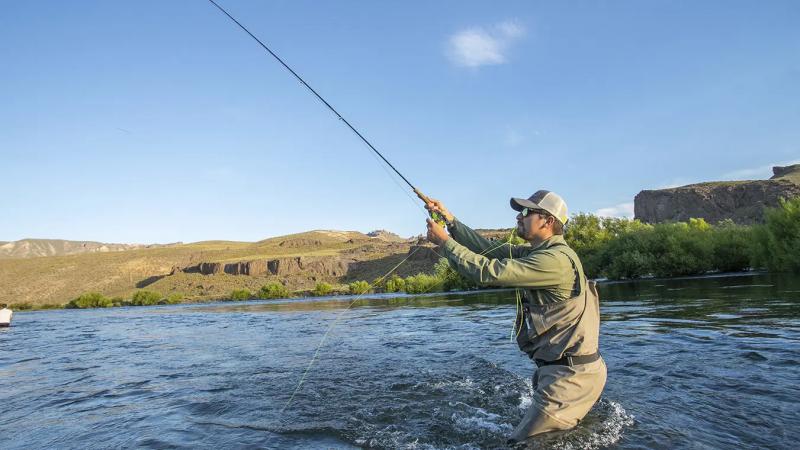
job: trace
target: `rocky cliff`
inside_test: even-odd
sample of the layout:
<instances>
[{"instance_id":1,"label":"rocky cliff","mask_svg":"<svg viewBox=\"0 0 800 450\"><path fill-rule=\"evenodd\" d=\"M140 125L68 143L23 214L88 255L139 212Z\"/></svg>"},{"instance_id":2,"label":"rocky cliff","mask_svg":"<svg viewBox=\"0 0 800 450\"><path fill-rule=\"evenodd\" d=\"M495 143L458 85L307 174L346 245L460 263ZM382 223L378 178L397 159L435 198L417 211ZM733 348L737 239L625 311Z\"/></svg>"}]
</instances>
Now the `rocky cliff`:
<instances>
[{"instance_id":1,"label":"rocky cliff","mask_svg":"<svg viewBox=\"0 0 800 450\"><path fill-rule=\"evenodd\" d=\"M780 198L791 198L800 196L800 164L783 167L773 167L773 177L767 180L759 180L701 183L667 189L641 191L635 198L634 209L635 218L648 223L654 223L670 221L686 221L691 218L702 218L711 223L716 223L729 218L738 224L754 224L762 221L764 208L777 206Z\"/></svg>"},{"instance_id":2,"label":"rocky cliff","mask_svg":"<svg viewBox=\"0 0 800 450\"><path fill-rule=\"evenodd\" d=\"M332 277L339 277L347 275L349 267L357 260L335 256L311 257L298 256L282 258L242 261L232 263L202 262L197 265L179 269L186 273L200 273L204 275L211 275L224 273L232 275L247 275L251 276L272 275L285 277L306 272L315 275L320 275ZM171 275L179 270L173 269Z\"/></svg>"}]
</instances>

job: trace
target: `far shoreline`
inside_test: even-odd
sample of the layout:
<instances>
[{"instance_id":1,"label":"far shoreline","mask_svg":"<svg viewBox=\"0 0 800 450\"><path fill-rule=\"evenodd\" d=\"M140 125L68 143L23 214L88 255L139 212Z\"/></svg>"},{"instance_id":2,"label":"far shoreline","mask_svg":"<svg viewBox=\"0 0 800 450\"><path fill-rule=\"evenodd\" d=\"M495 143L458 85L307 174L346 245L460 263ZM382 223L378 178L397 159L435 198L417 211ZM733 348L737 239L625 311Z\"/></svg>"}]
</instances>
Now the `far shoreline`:
<instances>
[{"instance_id":1,"label":"far shoreline","mask_svg":"<svg viewBox=\"0 0 800 450\"><path fill-rule=\"evenodd\" d=\"M77 308L66 308L67 304L59 305L33 305L29 308L21 309L15 309L13 304L8 306L17 314L56 310L99 310L110 309L125 310L149 307L164 307L188 305L234 305L288 303L327 300L358 300L428 297L447 295L473 295L488 292L496 292L511 291L515 288L495 288L491 288L447 291L439 291L416 294L411 294L404 292L389 292L362 294L343 294L323 296L303 295L282 298L235 300L227 298L204 299L175 303L169 303L141 306L132 305L103 307ZM645 282L671 281L722 278L745 277L772 274L768 271L751 270L739 272L722 272L697 275L674 277L643 277L631 279L611 280L601 278L592 280L601 286Z\"/></svg>"}]
</instances>

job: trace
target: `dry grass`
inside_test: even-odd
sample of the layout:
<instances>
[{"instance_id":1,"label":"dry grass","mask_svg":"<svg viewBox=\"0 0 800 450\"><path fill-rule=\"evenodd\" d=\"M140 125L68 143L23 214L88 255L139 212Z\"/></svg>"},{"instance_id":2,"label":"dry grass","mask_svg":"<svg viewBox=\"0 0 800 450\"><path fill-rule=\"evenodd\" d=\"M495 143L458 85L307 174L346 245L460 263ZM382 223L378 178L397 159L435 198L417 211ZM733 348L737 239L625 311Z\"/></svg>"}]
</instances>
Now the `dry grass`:
<instances>
[{"instance_id":1,"label":"dry grass","mask_svg":"<svg viewBox=\"0 0 800 450\"><path fill-rule=\"evenodd\" d=\"M359 233L318 230L309 232L272 238L253 243L229 241L208 241L164 247L115 252L0 260L0 303L29 304L35 307L51 304L64 304L85 292L95 291L109 297L130 298L138 288L145 287L166 296L177 292L192 300L206 300L224 298L235 289L248 289L254 292L268 281L283 281L292 291L312 290L317 281L326 281L337 287L352 279L372 280L382 275L403 258L409 247L409 243L391 243ZM179 273L168 277L172 266L186 267L203 262L231 262L294 256L333 256L341 255L364 262L357 264L357 270L345 279L328 278L313 274L299 274L288 279L279 280L273 276L204 275L193 273ZM432 264L413 262L399 272L402 276L422 270L430 270Z\"/></svg>"}]
</instances>

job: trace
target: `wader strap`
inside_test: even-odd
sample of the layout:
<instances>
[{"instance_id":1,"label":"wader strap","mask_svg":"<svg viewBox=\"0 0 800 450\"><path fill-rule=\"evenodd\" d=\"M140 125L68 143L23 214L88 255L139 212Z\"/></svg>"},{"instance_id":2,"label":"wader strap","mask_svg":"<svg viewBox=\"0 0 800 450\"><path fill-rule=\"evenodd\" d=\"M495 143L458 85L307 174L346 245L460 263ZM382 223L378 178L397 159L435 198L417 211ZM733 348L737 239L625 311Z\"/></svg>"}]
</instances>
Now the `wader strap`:
<instances>
[{"instance_id":1,"label":"wader strap","mask_svg":"<svg viewBox=\"0 0 800 450\"><path fill-rule=\"evenodd\" d=\"M582 280L585 281L588 289L588 280L585 275L581 279L581 275L574 260L568 253L559 250L560 253L567 257L571 264L575 277L575 281L569 298L573 298L585 293L581 283ZM533 295L530 291L536 290L534 289L526 289L526 301L533 303L532 299ZM567 246L567 244L559 243L552 246L554 247L563 246Z\"/></svg>"},{"instance_id":2,"label":"wader strap","mask_svg":"<svg viewBox=\"0 0 800 450\"><path fill-rule=\"evenodd\" d=\"M568 258L572 266L573 270L575 274L575 284L573 287L574 296L573 294L572 297L578 296L583 293L582 281L586 282L588 288L588 279L586 279L585 274L582 280L581 275L573 258L565 251L559 251ZM564 246L568 246L565 244L559 244L555 246L563 245Z\"/></svg>"},{"instance_id":3,"label":"wader strap","mask_svg":"<svg viewBox=\"0 0 800 450\"><path fill-rule=\"evenodd\" d=\"M600 353L596 352L590 355L566 356L554 361L546 361L538 359L534 360L538 368L539 367L554 365L560 365L572 367L578 365L591 363L597 361L600 357Z\"/></svg>"}]
</instances>

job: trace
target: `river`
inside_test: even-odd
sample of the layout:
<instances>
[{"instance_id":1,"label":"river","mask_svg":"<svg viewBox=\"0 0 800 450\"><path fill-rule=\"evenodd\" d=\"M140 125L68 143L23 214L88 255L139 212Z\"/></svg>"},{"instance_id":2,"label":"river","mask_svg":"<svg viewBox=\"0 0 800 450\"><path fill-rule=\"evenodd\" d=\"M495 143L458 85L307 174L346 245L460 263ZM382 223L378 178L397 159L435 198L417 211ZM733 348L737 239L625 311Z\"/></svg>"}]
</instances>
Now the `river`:
<instances>
[{"instance_id":1,"label":"river","mask_svg":"<svg viewBox=\"0 0 800 450\"><path fill-rule=\"evenodd\" d=\"M351 298L336 298L16 313L11 328L0 329L0 449L141 447L152 448L492 448L505 446L506 438L529 404L533 366L510 339L514 310L513 290L394 298L378 295L358 301L346 311ZM608 383L600 401L576 429L531 440L529 448L796 448L800 438L800 279L783 275L744 275L687 279L655 280L601 284L601 351L608 364ZM326 329L338 317L338 323L329 334L301 388L283 411Z\"/></svg>"}]
</instances>

